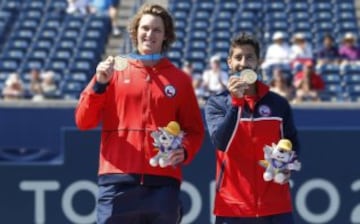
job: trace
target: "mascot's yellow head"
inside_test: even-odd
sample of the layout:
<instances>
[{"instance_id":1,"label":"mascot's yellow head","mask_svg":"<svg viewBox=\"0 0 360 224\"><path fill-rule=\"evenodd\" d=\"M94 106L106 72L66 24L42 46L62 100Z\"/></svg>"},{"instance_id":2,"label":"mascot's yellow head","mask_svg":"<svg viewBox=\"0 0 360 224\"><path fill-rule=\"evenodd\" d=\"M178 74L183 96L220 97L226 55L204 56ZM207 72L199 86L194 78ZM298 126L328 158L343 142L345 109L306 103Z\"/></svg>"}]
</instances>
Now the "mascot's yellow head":
<instances>
[{"instance_id":1,"label":"mascot's yellow head","mask_svg":"<svg viewBox=\"0 0 360 224\"><path fill-rule=\"evenodd\" d=\"M277 147L278 149L282 149L282 150L290 152L291 150L292 152L292 144L290 140L286 139L282 139L278 142Z\"/></svg>"},{"instance_id":2,"label":"mascot's yellow head","mask_svg":"<svg viewBox=\"0 0 360 224\"><path fill-rule=\"evenodd\" d=\"M181 133L180 126L176 121L171 121L171 123L170 121L166 127L164 127L164 130L168 132L169 133L174 136L178 136Z\"/></svg>"}]
</instances>

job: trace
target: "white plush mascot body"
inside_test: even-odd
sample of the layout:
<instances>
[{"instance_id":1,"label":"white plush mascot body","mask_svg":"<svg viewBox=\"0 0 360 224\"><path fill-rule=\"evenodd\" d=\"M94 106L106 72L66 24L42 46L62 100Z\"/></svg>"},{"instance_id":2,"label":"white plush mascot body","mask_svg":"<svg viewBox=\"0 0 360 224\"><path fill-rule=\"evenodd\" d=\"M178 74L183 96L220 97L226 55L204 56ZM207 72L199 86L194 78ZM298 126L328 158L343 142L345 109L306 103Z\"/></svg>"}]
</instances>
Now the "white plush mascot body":
<instances>
[{"instance_id":1,"label":"white plush mascot body","mask_svg":"<svg viewBox=\"0 0 360 224\"><path fill-rule=\"evenodd\" d=\"M272 146L265 145L264 150L264 160L260 160L260 165L266 168L265 172L263 174L263 178L266 182L273 180L277 183L282 184L286 183L290 175L290 171L293 170L299 171L301 168L301 164L296 158L295 151L292 151L292 143L287 139L281 139L276 146L273 142Z\"/></svg>"},{"instance_id":2,"label":"white plush mascot body","mask_svg":"<svg viewBox=\"0 0 360 224\"><path fill-rule=\"evenodd\" d=\"M183 136L184 138L184 132L180 130L180 125L175 121L170 121L166 127L162 127L158 128L160 130L153 131L150 136L154 139L154 143L153 144L158 152L156 155L149 160L150 165L154 167L158 166L158 165L163 168L169 166L168 157L169 153L173 150L179 149L181 147Z\"/></svg>"}]
</instances>

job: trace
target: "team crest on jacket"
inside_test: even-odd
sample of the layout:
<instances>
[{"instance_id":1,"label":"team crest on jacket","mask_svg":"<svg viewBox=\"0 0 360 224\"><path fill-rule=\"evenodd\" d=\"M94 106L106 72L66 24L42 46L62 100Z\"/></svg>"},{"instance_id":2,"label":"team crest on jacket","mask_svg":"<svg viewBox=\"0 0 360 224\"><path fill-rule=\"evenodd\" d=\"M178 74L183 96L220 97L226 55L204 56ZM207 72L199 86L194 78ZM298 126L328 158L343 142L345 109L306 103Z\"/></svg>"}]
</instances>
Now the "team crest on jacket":
<instances>
[{"instance_id":1,"label":"team crest on jacket","mask_svg":"<svg viewBox=\"0 0 360 224\"><path fill-rule=\"evenodd\" d=\"M166 85L168 86L165 86L164 91L166 96L170 98L174 97L176 93L176 88L175 90L174 86L170 85Z\"/></svg>"},{"instance_id":2,"label":"team crest on jacket","mask_svg":"<svg viewBox=\"0 0 360 224\"><path fill-rule=\"evenodd\" d=\"M269 106L265 105L260 105L258 111L261 116L266 117L270 116L271 114L271 108L270 110Z\"/></svg>"}]
</instances>

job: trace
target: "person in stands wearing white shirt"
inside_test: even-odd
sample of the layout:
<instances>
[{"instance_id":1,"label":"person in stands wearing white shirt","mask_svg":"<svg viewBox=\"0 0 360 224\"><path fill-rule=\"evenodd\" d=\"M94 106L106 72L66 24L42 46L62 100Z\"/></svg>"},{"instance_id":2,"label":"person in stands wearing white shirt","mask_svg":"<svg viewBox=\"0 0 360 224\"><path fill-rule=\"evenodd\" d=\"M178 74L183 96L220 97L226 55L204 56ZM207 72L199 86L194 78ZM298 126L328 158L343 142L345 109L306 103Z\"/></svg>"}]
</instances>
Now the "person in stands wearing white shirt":
<instances>
[{"instance_id":1,"label":"person in stands wearing white shirt","mask_svg":"<svg viewBox=\"0 0 360 224\"><path fill-rule=\"evenodd\" d=\"M223 91L227 89L226 84L227 86L228 79L228 75L225 71L221 70L221 58L219 55L215 55L211 57L210 62L210 67L209 69L204 71L202 76L203 84L205 91L209 93L209 95L212 95Z\"/></svg>"},{"instance_id":2,"label":"person in stands wearing white shirt","mask_svg":"<svg viewBox=\"0 0 360 224\"><path fill-rule=\"evenodd\" d=\"M299 64L303 64L313 60L313 51L311 46L306 40L306 36L302 33L295 33L292 40L293 41L293 45L291 47L291 51L290 55L291 63L293 68L297 66Z\"/></svg>"},{"instance_id":3,"label":"person in stands wearing white shirt","mask_svg":"<svg viewBox=\"0 0 360 224\"><path fill-rule=\"evenodd\" d=\"M274 33L272 38L273 42L267 49L264 61L261 68L266 69L270 67L270 66L275 65L290 66L290 49L289 45L285 42L286 35L282 32L278 31Z\"/></svg>"}]
</instances>

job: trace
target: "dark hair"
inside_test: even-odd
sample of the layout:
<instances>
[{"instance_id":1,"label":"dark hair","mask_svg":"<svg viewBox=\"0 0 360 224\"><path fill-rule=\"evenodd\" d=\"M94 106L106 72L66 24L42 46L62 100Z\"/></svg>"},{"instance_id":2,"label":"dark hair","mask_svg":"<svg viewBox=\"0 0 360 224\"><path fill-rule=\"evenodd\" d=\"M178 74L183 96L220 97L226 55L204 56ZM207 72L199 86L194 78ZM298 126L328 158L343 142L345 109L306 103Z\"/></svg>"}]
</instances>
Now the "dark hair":
<instances>
[{"instance_id":1,"label":"dark hair","mask_svg":"<svg viewBox=\"0 0 360 224\"><path fill-rule=\"evenodd\" d=\"M244 45L250 45L254 48L255 52L256 55L259 60L260 56L260 45L257 39L253 36L249 34L245 33L241 33L237 35L232 39L230 48L229 52L229 56L231 56L233 53L233 49Z\"/></svg>"},{"instance_id":2,"label":"dark hair","mask_svg":"<svg viewBox=\"0 0 360 224\"><path fill-rule=\"evenodd\" d=\"M328 39L330 39L331 41L335 41L334 40L331 34L327 33L325 33L323 37L323 40Z\"/></svg>"},{"instance_id":3,"label":"dark hair","mask_svg":"<svg viewBox=\"0 0 360 224\"><path fill-rule=\"evenodd\" d=\"M163 7L157 4L144 4L138 11L129 25L128 28L132 42L137 48L137 35L140 19L141 19L143 15L148 14L155 16L157 16L161 18L164 24L165 34L165 38L166 38L163 42L162 48L162 52L164 52L168 50L170 46L175 40L176 36L175 34L174 23L172 18L168 11Z\"/></svg>"}]
</instances>

